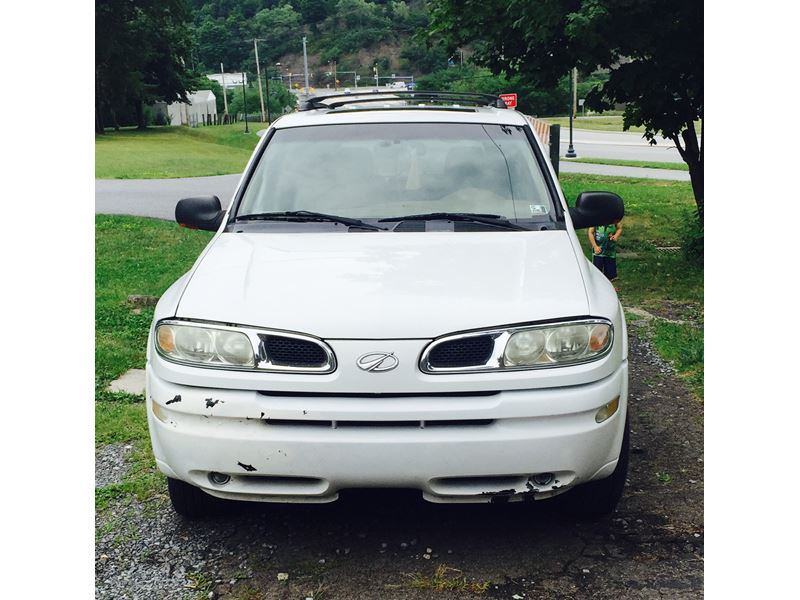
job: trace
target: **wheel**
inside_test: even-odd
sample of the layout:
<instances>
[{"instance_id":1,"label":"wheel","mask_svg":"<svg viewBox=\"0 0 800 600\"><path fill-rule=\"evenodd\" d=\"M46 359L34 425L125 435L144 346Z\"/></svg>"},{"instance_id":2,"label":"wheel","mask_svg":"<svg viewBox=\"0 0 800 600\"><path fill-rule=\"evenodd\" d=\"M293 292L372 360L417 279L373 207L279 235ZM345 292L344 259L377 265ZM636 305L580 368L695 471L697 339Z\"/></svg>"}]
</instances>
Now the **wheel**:
<instances>
[{"instance_id":1,"label":"wheel","mask_svg":"<svg viewBox=\"0 0 800 600\"><path fill-rule=\"evenodd\" d=\"M210 495L198 488L180 480L168 478L168 490L173 508L180 515L189 519L196 519L220 515L224 512L225 501Z\"/></svg>"},{"instance_id":2,"label":"wheel","mask_svg":"<svg viewBox=\"0 0 800 600\"><path fill-rule=\"evenodd\" d=\"M600 517L613 513L622 495L626 480L629 462L630 436L629 419L626 414L623 439L618 462L616 468L610 476L601 480L593 481L580 485L563 496L564 506L571 515L582 517Z\"/></svg>"}]
</instances>

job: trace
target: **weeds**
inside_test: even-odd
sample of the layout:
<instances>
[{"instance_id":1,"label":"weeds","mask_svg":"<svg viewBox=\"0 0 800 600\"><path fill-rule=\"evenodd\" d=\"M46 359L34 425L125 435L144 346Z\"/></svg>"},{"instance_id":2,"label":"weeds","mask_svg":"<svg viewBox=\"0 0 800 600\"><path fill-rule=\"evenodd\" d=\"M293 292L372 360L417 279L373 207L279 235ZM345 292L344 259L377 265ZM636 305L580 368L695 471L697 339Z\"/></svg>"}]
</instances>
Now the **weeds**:
<instances>
[{"instance_id":1,"label":"weeds","mask_svg":"<svg viewBox=\"0 0 800 600\"><path fill-rule=\"evenodd\" d=\"M439 565L432 576L428 576L417 573L408 574L410 588L422 589L440 592L445 591L452 591L467 592L477 594L483 594L488 588L491 582L485 581L469 581L462 571L458 569L444 565Z\"/></svg>"}]
</instances>

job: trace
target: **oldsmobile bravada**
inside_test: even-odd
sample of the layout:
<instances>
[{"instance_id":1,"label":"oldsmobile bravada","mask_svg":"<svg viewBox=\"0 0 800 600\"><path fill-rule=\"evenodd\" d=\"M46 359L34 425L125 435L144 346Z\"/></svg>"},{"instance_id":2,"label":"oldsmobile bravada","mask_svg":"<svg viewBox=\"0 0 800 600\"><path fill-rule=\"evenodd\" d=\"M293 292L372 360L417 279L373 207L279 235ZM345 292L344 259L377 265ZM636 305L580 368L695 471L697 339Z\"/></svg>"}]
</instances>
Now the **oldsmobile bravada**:
<instances>
[{"instance_id":1,"label":"oldsmobile bravada","mask_svg":"<svg viewBox=\"0 0 800 600\"><path fill-rule=\"evenodd\" d=\"M583 192L569 208L544 148L525 117L490 95L393 91L312 98L300 111L277 119L260 141L226 210L215 196L183 199L175 210L181 225L217 232L191 268L163 294L158 304L148 343L146 401L153 450L158 467L166 475L174 510L188 518L211 514L223 499L269 502L331 502L345 489L383 487L413 488L431 502L503 502L546 499L564 493L564 500L585 513L611 513L622 494L628 465L627 346L624 316L612 284L586 260L574 231L622 218L622 200L612 193Z\"/></svg>"}]
</instances>

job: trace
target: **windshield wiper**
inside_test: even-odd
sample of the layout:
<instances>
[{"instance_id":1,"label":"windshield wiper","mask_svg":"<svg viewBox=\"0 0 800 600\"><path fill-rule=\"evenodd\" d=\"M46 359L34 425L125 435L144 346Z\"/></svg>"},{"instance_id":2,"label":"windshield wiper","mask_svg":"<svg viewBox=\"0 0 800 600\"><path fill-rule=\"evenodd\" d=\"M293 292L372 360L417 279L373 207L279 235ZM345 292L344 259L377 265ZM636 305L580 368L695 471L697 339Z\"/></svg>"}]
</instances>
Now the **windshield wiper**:
<instances>
[{"instance_id":1,"label":"windshield wiper","mask_svg":"<svg viewBox=\"0 0 800 600\"><path fill-rule=\"evenodd\" d=\"M297 222L331 222L340 223L352 227L356 227L378 231L386 231L386 228L381 227L367 223L358 219L327 214L304 210L298 211L287 211L256 213L236 216L235 221L259 220L279 220Z\"/></svg>"},{"instance_id":2,"label":"windshield wiper","mask_svg":"<svg viewBox=\"0 0 800 600\"><path fill-rule=\"evenodd\" d=\"M462 221L481 223L493 226L516 230L530 231L530 229L517 224L513 223L499 215L476 213L444 212L434 212L436 213L419 214L379 219L379 222L392 222L421 220L425 221L430 220L439 220Z\"/></svg>"}]
</instances>

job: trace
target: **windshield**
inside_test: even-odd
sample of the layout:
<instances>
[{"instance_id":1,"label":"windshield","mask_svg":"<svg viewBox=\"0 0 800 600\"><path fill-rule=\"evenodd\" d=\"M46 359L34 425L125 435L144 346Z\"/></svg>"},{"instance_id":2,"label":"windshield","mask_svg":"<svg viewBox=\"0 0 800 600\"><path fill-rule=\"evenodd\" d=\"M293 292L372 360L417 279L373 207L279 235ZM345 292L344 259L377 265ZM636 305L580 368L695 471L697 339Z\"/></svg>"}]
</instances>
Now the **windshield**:
<instances>
[{"instance_id":1,"label":"windshield","mask_svg":"<svg viewBox=\"0 0 800 600\"><path fill-rule=\"evenodd\" d=\"M555 221L551 197L528 140L522 127L478 124L412 123L350 124L301 127L277 130L265 149L242 198L236 217L287 211L311 211L376 222L380 219L434 213L478 214L510 220L521 224Z\"/></svg>"}]
</instances>

